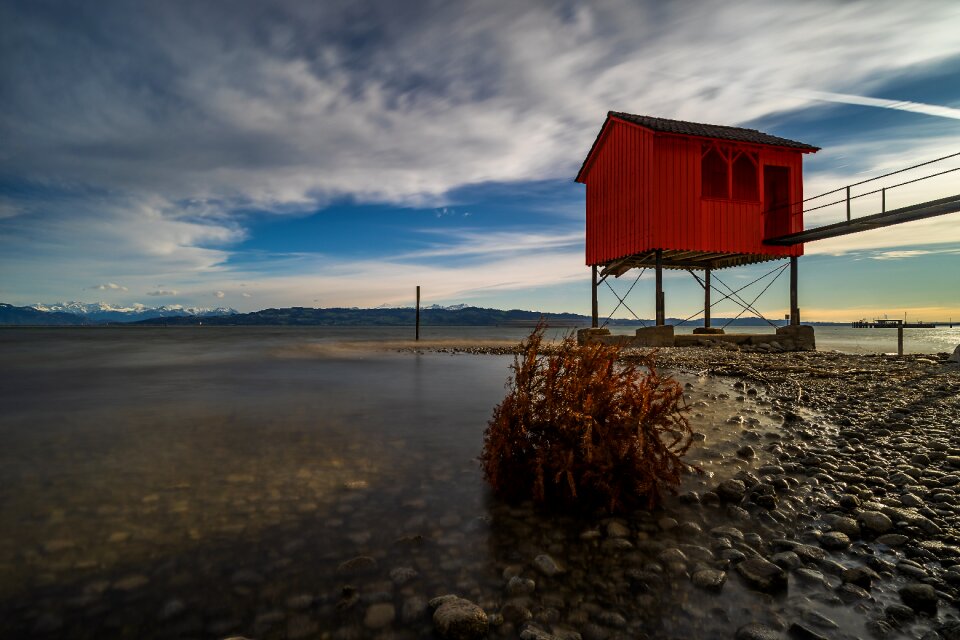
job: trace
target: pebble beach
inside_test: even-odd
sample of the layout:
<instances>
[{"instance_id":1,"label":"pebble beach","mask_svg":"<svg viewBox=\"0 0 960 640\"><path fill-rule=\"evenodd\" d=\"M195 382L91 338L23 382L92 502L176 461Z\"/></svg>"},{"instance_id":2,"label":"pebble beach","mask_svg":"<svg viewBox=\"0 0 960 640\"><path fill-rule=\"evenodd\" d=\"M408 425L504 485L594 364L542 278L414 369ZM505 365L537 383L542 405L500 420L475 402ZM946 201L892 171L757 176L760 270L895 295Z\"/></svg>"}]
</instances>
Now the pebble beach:
<instances>
[{"instance_id":1,"label":"pebble beach","mask_svg":"<svg viewBox=\"0 0 960 640\"><path fill-rule=\"evenodd\" d=\"M118 433L98 433L82 416L94 410L79 400L117 380L102 373L63 401L76 420L70 431L30 441L17 428L53 419L22 401L4 422L19 463L4 458L4 525L0 540L0 627L3 637L110 638L551 638L601 640L620 638L960 638L957 602L960 576L960 368L941 354L898 357L827 352L763 353L692 348L660 350L657 363L684 384L696 441L688 456L704 473L691 473L661 509L616 515L552 513L528 504L506 504L488 495L477 464L484 421L501 397L513 347L504 344L408 345L328 363L331 374L298 387L298 380L330 359L307 350L291 358L286 338L250 358L271 373L246 380L233 359L185 375L178 362L170 372L138 372L154 391L218 374L229 398L260 393L257 406L273 399L291 413L283 419L236 406L229 417L210 409L209 387L186 398L192 412L178 415L178 431L156 419L163 405L147 390L119 414L139 421L142 444L125 449ZM26 394L45 372L14 357ZM86 477L81 458L91 458L112 473ZM365 385L332 388L356 367ZM352 394L364 401L338 405L334 399ZM417 384L393 389L405 375ZM256 429L272 436L249 442ZM128 362L116 375L133 376ZM44 451L44 464L27 464Z\"/></svg>"}]
</instances>

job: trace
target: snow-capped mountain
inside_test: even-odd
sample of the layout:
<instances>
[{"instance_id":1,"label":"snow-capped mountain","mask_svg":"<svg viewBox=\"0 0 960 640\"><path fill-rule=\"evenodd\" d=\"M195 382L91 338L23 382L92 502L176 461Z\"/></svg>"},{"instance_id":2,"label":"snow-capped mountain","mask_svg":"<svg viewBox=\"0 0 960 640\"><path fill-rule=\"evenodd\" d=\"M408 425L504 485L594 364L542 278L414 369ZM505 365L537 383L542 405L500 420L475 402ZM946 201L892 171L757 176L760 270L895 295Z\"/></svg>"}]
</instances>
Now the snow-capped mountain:
<instances>
[{"instance_id":1,"label":"snow-capped mountain","mask_svg":"<svg viewBox=\"0 0 960 640\"><path fill-rule=\"evenodd\" d=\"M421 306L421 309L446 310L447 311L458 311L469 307L471 305L463 304L458 304L446 306L436 304L426 306ZM374 308L377 309L393 309L414 308L410 305L401 305L385 303Z\"/></svg>"},{"instance_id":2,"label":"snow-capped mountain","mask_svg":"<svg viewBox=\"0 0 960 640\"><path fill-rule=\"evenodd\" d=\"M102 302L86 303L75 301L46 304L35 304L31 307L39 311L69 313L82 317L92 322L130 322L160 317L200 316L198 317L229 315L237 314L238 310L222 307L214 308L184 307L180 305L164 305L157 307L151 307L138 303L128 306L117 306Z\"/></svg>"}]
</instances>

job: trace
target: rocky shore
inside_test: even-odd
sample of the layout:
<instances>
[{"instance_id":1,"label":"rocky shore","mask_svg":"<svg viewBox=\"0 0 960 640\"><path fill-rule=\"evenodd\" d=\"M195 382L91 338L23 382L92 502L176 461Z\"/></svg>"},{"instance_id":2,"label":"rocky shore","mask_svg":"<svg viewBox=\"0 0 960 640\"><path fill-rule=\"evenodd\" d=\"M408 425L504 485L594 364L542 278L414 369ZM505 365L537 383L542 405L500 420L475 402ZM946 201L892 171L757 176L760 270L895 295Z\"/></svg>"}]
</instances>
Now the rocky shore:
<instances>
[{"instance_id":1,"label":"rocky shore","mask_svg":"<svg viewBox=\"0 0 960 640\"><path fill-rule=\"evenodd\" d=\"M772 431L752 428L758 419L733 415L726 423L742 426L736 457L759 462L727 479L683 492L660 513L602 520L579 536L607 554L596 566L600 575L609 562L607 589L619 605L615 611L586 607L562 614L536 587L537 576L549 586L556 576L540 568L541 555L528 564L526 586L521 590L520 569L504 573L508 598L492 616L495 634L525 638L584 638L653 637L645 609L669 610L664 601L672 599L698 623L682 625L700 637L733 637L739 640L775 638L960 638L957 599L960 594L960 368L945 355L897 357L848 355L828 352L773 354L728 350L686 348L660 350L658 365L687 376L722 376L739 402L757 401L759 412L781 423ZM740 620L751 619L731 632L732 608L740 608ZM680 586L685 581L703 593L692 596ZM671 636L669 626L659 631Z\"/></svg>"},{"instance_id":2,"label":"rocky shore","mask_svg":"<svg viewBox=\"0 0 960 640\"><path fill-rule=\"evenodd\" d=\"M684 347L660 351L657 362L685 385L697 442L688 456L704 473L690 474L661 510L617 515L555 513L492 499L485 490L474 453L457 457L431 442L385 434L380 442L359 440L332 457L331 444L304 429L282 447L261 442L246 467L236 468L236 454L211 445L192 488L178 472L175 486L134 487L128 494L89 496L90 504L64 504L43 527L50 535L31 544L0 538L4 562L33 583L0 599L0 633L3 637L94 638L416 639L519 638L526 640L618 640L628 638L806 639L905 638L960 639L960 368L944 355L897 358L817 352L774 354ZM511 354L513 346L446 347L428 353L423 363L462 357L464 366L481 360L464 354ZM483 418L472 417L467 437L479 437ZM437 413L434 433L453 419Z\"/></svg>"}]
</instances>

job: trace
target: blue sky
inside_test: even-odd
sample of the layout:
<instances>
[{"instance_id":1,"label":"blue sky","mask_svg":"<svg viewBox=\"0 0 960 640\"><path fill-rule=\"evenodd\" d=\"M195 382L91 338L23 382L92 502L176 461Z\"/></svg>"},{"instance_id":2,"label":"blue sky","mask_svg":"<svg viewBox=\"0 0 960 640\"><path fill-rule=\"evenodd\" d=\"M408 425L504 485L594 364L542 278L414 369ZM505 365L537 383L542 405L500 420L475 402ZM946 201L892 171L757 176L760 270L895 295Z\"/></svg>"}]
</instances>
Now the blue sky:
<instances>
[{"instance_id":1,"label":"blue sky","mask_svg":"<svg viewBox=\"0 0 960 640\"><path fill-rule=\"evenodd\" d=\"M271 306L371 306L412 303L414 285L422 284L425 302L580 312L589 311L589 272L583 260L584 187L572 181L608 110L757 128L824 148L805 162L805 194L811 195L910 164L960 151L960 6L955 3L776 3L498 2L153 3L149 4L37 2L0 5L0 301L20 304L69 300L260 309ZM806 319L846 320L886 313L927 318L960 317L960 213L811 245L801 263L801 306ZM689 274L668 275L667 314L683 317L699 310L700 290ZM892 206L958 192L956 174L890 195ZM764 313L780 317L789 305L783 276L757 304ZM653 315L652 282L644 276L627 303L643 317ZM718 272L732 286L748 283L775 264ZM842 209L808 215L808 226L837 221ZM879 202L863 199L853 214L874 213ZM614 308L613 295L601 293L601 312ZM625 292L634 273L611 284ZM714 310L715 316L738 312L733 305Z\"/></svg>"}]
</instances>

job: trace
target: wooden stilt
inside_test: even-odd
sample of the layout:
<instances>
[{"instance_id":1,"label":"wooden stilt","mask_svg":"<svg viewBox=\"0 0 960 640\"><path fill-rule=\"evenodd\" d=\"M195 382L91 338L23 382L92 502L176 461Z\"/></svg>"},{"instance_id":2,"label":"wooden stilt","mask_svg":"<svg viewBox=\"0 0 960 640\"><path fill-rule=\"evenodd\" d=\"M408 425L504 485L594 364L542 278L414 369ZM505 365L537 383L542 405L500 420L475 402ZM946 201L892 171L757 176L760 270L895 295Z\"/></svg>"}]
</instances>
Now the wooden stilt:
<instances>
[{"instance_id":1,"label":"wooden stilt","mask_svg":"<svg viewBox=\"0 0 960 640\"><path fill-rule=\"evenodd\" d=\"M661 249L657 249L656 254L656 326L665 326L665 316L664 301L662 279L662 265L663 253Z\"/></svg>"},{"instance_id":2,"label":"wooden stilt","mask_svg":"<svg viewBox=\"0 0 960 640\"><path fill-rule=\"evenodd\" d=\"M708 265L705 269L704 288L704 328L711 328L711 269Z\"/></svg>"},{"instance_id":3,"label":"wooden stilt","mask_svg":"<svg viewBox=\"0 0 960 640\"><path fill-rule=\"evenodd\" d=\"M598 293L597 270L597 265L592 265L591 270L592 308L591 323L591 328L598 328L599 324L598 319Z\"/></svg>"},{"instance_id":4,"label":"wooden stilt","mask_svg":"<svg viewBox=\"0 0 960 640\"><path fill-rule=\"evenodd\" d=\"M798 305L798 258L794 256L790 258L790 324L796 326L800 324L800 313Z\"/></svg>"},{"instance_id":5,"label":"wooden stilt","mask_svg":"<svg viewBox=\"0 0 960 640\"><path fill-rule=\"evenodd\" d=\"M415 333L415 340L419 341L420 329L420 287L418 284L416 287L416 315L415 326L416 324Z\"/></svg>"}]
</instances>

